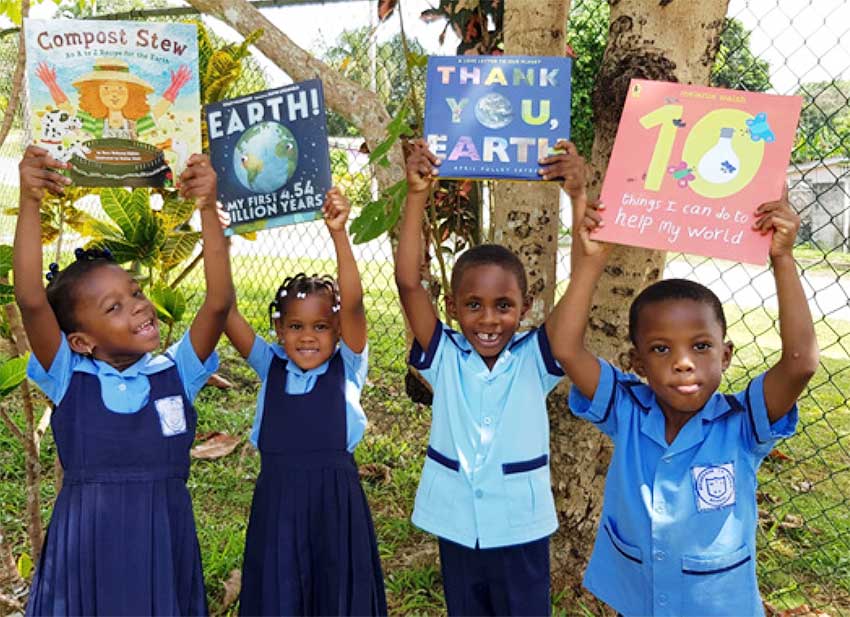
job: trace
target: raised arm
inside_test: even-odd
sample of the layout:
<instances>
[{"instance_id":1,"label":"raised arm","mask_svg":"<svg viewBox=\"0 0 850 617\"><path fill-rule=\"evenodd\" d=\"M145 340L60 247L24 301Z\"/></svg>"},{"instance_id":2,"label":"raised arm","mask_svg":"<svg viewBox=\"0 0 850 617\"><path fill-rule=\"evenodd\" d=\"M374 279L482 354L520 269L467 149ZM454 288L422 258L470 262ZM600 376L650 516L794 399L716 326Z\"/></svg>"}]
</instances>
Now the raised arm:
<instances>
[{"instance_id":1,"label":"raised arm","mask_svg":"<svg viewBox=\"0 0 850 617\"><path fill-rule=\"evenodd\" d=\"M395 278L404 312L416 340L423 348L427 348L434 331L438 318L428 293L422 286L421 272L423 256L423 250L421 233L422 223L433 178L438 172L435 166L439 164L439 160L429 151L423 139L414 142L406 164L408 189L396 253Z\"/></svg>"},{"instance_id":2,"label":"raised arm","mask_svg":"<svg viewBox=\"0 0 850 617\"><path fill-rule=\"evenodd\" d=\"M793 246L800 224L800 217L792 210L787 197L787 189L783 189L783 196L777 201L762 204L756 211L756 221L753 227L765 234L773 230L770 252L778 299L780 332L782 351L779 361L767 372L764 381L764 396L769 418L772 424L788 413L818 368L819 352L812 318L793 256Z\"/></svg>"},{"instance_id":3,"label":"raised arm","mask_svg":"<svg viewBox=\"0 0 850 617\"><path fill-rule=\"evenodd\" d=\"M568 288L546 320L545 326L552 353L573 383L585 397L592 398L598 385L600 370L596 356L586 348L584 340L593 294L606 262L612 245L601 244L590 240L589 236L602 222L595 210L603 208L601 204L588 204L586 194L586 165L570 142L560 142L556 147L565 153L546 158L541 162L544 179L563 178L563 187L570 197L572 208L572 218L573 240L571 248L571 270Z\"/></svg>"},{"instance_id":4,"label":"raised arm","mask_svg":"<svg viewBox=\"0 0 850 617\"><path fill-rule=\"evenodd\" d=\"M71 180L52 170L68 168L69 164L56 161L45 150L31 145L26 150L19 165L20 183L20 205L14 241L13 266L15 298L21 312L23 324L33 352L42 367L50 368L61 341L61 332L56 318L48 302L44 286L41 235L40 207L46 191L60 196Z\"/></svg>"},{"instance_id":5,"label":"raised arm","mask_svg":"<svg viewBox=\"0 0 850 617\"><path fill-rule=\"evenodd\" d=\"M340 298L340 310L339 314L342 339L351 350L357 353L363 352L367 341L367 324L363 300L363 293L360 275L347 232L346 225L350 211L350 204L339 188L333 187L327 193L323 207L324 220L332 239L337 257L338 279Z\"/></svg>"},{"instance_id":6,"label":"raised arm","mask_svg":"<svg viewBox=\"0 0 850 617\"><path fill-rule=\"evenodd\" d=\"M206 294L203 303L190 327L190 338L196 354L203 363L213 351L224 329L228 314L234 302L234 291L227 245L221 226L216 208L217 186L216 175L206 155L194 154L188 159L186 168L180 178L180 193L185 199L194 198L200 214Z\"/></svg>"}]
</instances>

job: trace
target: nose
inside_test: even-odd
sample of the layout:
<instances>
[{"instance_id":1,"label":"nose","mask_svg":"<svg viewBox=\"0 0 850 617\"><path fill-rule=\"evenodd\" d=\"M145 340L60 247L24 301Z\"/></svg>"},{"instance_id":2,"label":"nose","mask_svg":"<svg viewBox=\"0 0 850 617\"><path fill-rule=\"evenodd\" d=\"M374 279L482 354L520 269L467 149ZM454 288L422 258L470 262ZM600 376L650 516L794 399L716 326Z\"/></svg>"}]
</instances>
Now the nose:
<instances>
[{"instance_id":1,"label":"nose","mask_svg":"<svg viewBox=\"0 0 850 617\"><path fill-rule=\"evenodd\" d=\"M675 356L673 367L677 373L686 372L690 372L694 370L695 366L689 353L681 352Z\"/></svg>"},{"instance_id":2,"label":"nose","mask_svg":"<svg viewBox=\"0 0 850 617\"><path fill-rule=\"evenodd\" d=\"M483 311L482 320L485 324L493 324L497 322L498 318L496 309L491 308L487 308Z\"/></svg>"}]
</instances>

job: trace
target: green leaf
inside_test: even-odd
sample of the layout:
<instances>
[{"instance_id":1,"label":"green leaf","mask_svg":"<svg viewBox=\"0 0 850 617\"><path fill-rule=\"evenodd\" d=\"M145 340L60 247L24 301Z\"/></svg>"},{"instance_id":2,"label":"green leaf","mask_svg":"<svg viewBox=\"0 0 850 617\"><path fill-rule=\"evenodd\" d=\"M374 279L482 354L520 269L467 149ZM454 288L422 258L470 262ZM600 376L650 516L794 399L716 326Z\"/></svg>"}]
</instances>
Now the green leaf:
<instances>
[{"instance_id":1,"label":"green leaf","mask_svg":"<svg viewBox=\"0 0 850 617\"><path fill-rule=\"evenodd\" d=\"M28 361L28 353L27 355L16 357L0 364L0 396L5 397L19 386L23 382L26 377L26 369Z\"/></svg>"},{"instance_id":2,"label":"green leaf","mask_svg":"<svg viewBox=\"0 0 850 617\"><path fill-rule=\"evenodd\" d=\"M3 283L0 283L0 305L4 305L12 303L15 301L14 292L14 286Z\"/></svg>"},{"instance_id":3,"label":"green leaf","mask_svg":"<svg viewBox=\"0 0 850 617\"><path fill-rule=\"evenodd\" d=\"M159 319L168 325L172 325L181 321L185 315L186 307L186 300L184 295L180 290L176 290L166 286L158 286L148 291L148 297L156 308Z\"/></svg>"},{"instance_id":4,"label":"green leaf","mask_svg":"<svg viewBox=\"0 0 850 617\"><path fill-rule=\"evenodd\" d=\"M123 188L117 188L112 187L103 189L100 195L101 206L103 210L111 220L115 222L122 231L125 237L130 238L133 236L137 221L135 205L131 201L131 193Z\"/></svg>"},{"instance_id":5,"label":"green leaf","mask_svg":"<svg viewBox=\"0 0 850 617\"><path fill-rule=\"evenodd\" d=\"M19 575L23 580L28 580L33 570L33 563L31 558L28 553L24 552L20 556L16 564L16 568Z\"/></svg>"},{"instance_id":6,"label":"green leaf","mask_svg":"<svg viewBox=\"0 0 850 617\"><path fill-rule=\"evenodd\" d=\"M8 274L12 267L12 262L13 248L9 245L0 245L0 278L4 278L8 276Z\"/></svg>"},{"instance_id":7,"label":"green leaf","mask_svg":"<svg viewBox=\"0 0 850 617\"><path fill-rule=\"evenodd\" d=\"M373 149L369 156L369 163L377 163L385 167L389 166L389 162L386 156L396 142L402 135L409 136L413 134L407 123L407 117L409 113L409 103L406 99L399 107L394 117L387 127L387 138Z\"/></svg>"},{"instance_id":8,"label":"green leaf","mask_svg":"<svg viewBox=\"0 0 850 617\"><path fill-rule=\"evenodd\" d=\"M201 237L201 232L191 231L189 232L180 232L169 234L166 238L161 248L160 255L160 267L162 271L167 271L173 268L191 256Z\"/></svg>"},{"instance_id":9,"label":"green leaf","mask_svg":"<svg viewBox=\"0 0 850 617\"><path fill-rule=\"evenodd\" d=\"M194 211L194 203L189 200L184 200L180 198L168 198L163 201L163 205L160 213L163 228L167 231L174 231L189 221Z\"/></svg>"}]
</instances>

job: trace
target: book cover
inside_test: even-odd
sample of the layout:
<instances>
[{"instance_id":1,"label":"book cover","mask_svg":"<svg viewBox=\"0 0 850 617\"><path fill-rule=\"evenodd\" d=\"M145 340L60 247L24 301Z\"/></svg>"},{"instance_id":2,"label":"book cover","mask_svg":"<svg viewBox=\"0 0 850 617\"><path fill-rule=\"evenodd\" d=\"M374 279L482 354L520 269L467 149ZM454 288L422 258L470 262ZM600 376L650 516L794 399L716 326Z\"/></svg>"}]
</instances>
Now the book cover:
<instances>
[{"instance_id":1,"label":"book cover","mask_svg":"<svg viewBox=\"0 0 850 617\"><path fill-rule=\"evenodd\" d=\"M642 247L695 254L755 264L766 263L771 237L752 230L755 210L760 204L780 198L802 104L800 96L783 96L674 83L631 80L601 194L605 209L601 212L605 225L594 236L600 240Z\"/></svg>"},{"instance_id":2,"label":"book cover","mask_svg":"<svg viewBox=\"0 0 850 617\"><path fill-rule=\"evenodd\" d=\"M190 154L201 151L197 32L195 25L185 24L87 20L48 20L26 19L24 24L27 61L27 76L31 142L49 151L54 158L71 163L70 176L76 185L97 187L112 186L170 186L181 173Z\"/></svg>"},{"instance_id":3,"label":"book cover","mask_svg":"<svg viewBox=\"0 0 850 617\"><path fill-rule=\"evenodd\" d=\"M206 109L212 163L218 175L219 198L232 220L225 234L242 233L321 218L321 210L325 194L332 186L324 101L321 80L315 79L208 105Z\"/></svg>"},{"instance_id":4,"label":"book cover","mask_svg":"<svg viewBox=\"0 0 850 617\"><path fill-rule=\"evenodd\" d=\"M550 154L557 140L570 138L571 83L571 59L561 57L496 56L432 56L428 58L425 111L425 137L431 150L443 160L439 176L447 178L485 178L527 180L539 180L537 160Z\"/></svg>"}]
</instances>

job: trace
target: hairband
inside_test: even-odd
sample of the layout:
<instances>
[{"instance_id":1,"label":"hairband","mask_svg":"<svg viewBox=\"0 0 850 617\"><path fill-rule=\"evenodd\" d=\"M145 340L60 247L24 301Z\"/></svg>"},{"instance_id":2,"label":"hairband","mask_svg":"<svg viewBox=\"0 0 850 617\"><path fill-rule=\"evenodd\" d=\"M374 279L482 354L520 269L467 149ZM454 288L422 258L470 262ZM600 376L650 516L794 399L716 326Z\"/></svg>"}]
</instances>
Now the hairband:
<instances>
[{"instance_id":1,"label":"hairband","mask_svg":"<svg viewBox=\"0 0 850 617\"><path fill-rule=\"evenodd\" d=\"M45 276L48 281L52 281L59 273L59 267L56 262L52 262L49 266L49 269Z\"/></svg>"},{"instance_id":2,"label":"hairband","mask_svg":"<svg viewBox=\"0 0 850 617\"><path fill-rule=\"evenodd\" d=\"M96 259L104 259L112 261L114 257L109 249L105 249L89 248L91 249L76 248L74 254L77 261L92 261Z\"/></svg>"}]
</instances>

